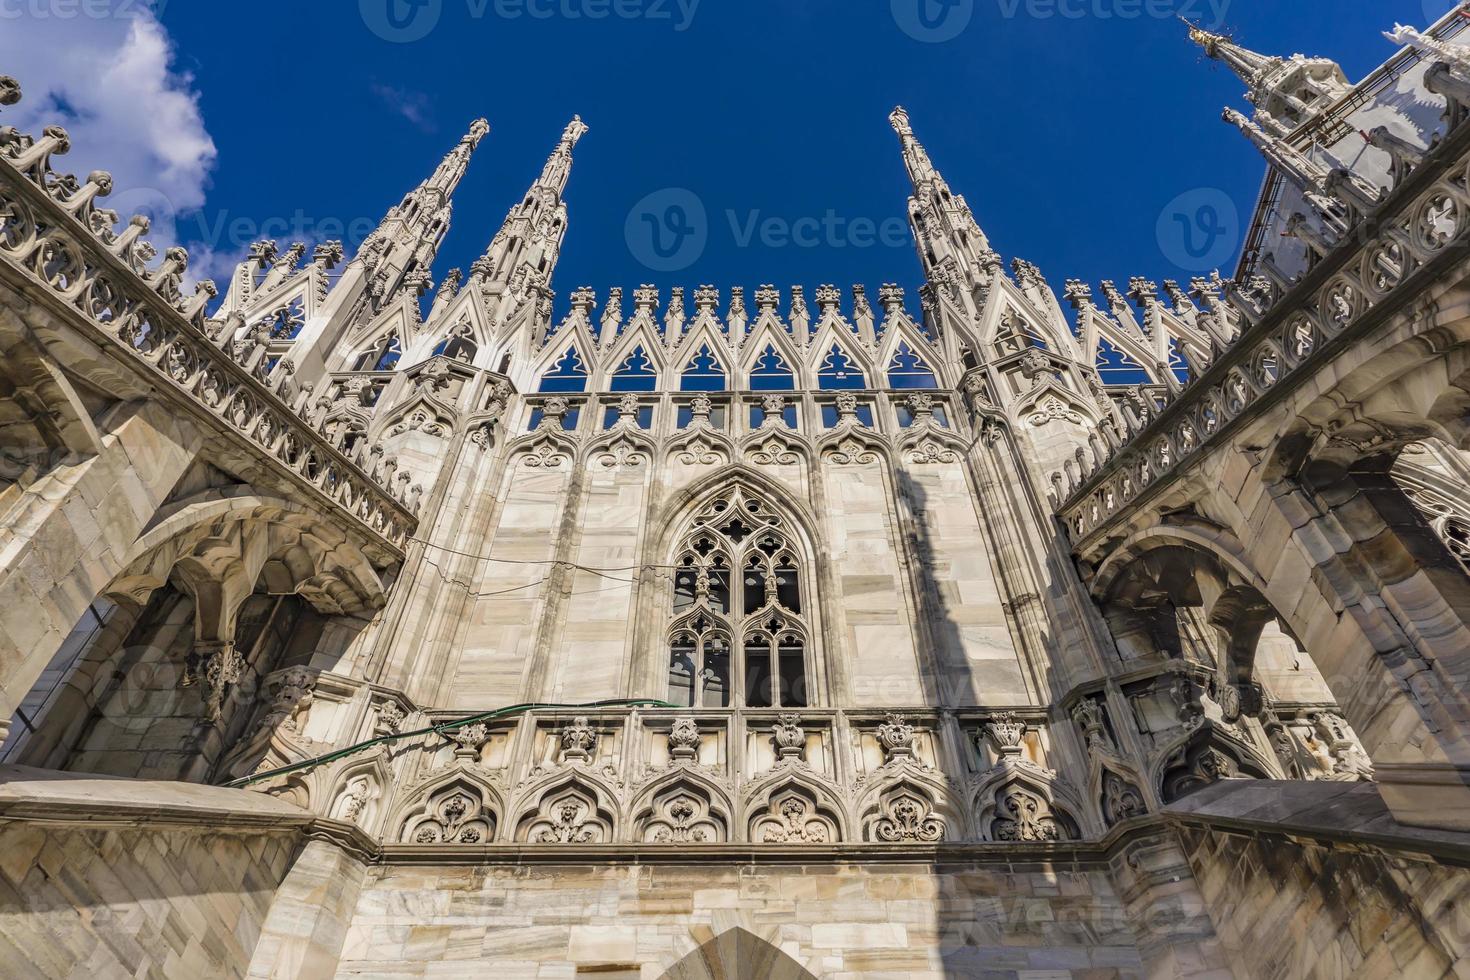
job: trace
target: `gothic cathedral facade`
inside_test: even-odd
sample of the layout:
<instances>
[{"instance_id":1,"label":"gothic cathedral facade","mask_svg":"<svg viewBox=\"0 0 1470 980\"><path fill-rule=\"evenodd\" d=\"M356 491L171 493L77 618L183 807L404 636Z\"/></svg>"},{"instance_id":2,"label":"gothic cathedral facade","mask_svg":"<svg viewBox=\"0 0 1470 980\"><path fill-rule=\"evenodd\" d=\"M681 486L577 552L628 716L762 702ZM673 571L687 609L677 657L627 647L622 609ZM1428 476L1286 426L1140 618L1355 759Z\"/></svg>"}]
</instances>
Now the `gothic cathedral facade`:
<instances>
[{"instance_id":1,"label":"gothic cathedral facade","mask_svg":"<svg viewBox=\"0 0 1470 980\"><path fill-rule=\"evenodd\" d=\"M186 287L187 254L149 245L147 221L106 210L111 177L58 172L68 134L0 128L0 709L0 973L17 977L437 977L479 968L510 978L1441 977L1470 971L1470 700L1470 36L1458 11L1424 30L1395 28L1396 55L1357 85L1330 59L1265 56L1195 27L1190 37L1247 83L1251 113L1224 113L1269 165L1261 200L1234 276L1054 287L1033 263L1002 257L930 157L903 108L892 113L924 288L576 288L558 314L552 284L570 218L563 198L586 126L575 118L479 260L432 282L454 195L490 127L481 119L357 249L259 241L225 287ZM20 99L20 83L0 78L0 105Z\"/></svg>"}]
</instances>

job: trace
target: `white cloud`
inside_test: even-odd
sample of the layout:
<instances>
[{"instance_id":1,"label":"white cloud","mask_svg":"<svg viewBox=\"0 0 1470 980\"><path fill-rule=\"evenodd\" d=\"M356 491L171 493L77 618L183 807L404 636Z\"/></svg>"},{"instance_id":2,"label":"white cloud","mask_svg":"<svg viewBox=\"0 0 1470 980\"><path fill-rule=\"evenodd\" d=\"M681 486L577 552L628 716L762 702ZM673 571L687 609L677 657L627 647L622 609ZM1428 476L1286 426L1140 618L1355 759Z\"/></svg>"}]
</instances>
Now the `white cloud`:
<instances>
[{"instance_id":1,"label":"white cloud","mask_svg":"<svg viewBox=\"0 0 1470 980\"><path fill-rule=\"evenodd\" d=\"M3 123L34 134L47 125L62 125L71 136L72 151L54 160L56 168L82 175L99 168L113 174L115 191L101 205L117 210L124 221L133 213L146 213L154 220L150 238L159 248L179 243L174 216L203 206L217 150L206 128L191 74L174 68L174 48L166 29L138 0L92 1L78 6L37 3L0 5L0 72L17 78L25 95L22 102L3 111ZM229 273L230 258L215 255L209 243L185 242L191 253L191 278Z\"/></svg>"},{"instance_id":2,"label":"white cloud","mask_svg":"<svg viewBox=\"0 0 1470 980\"><path fill-rule=\"evenodd\" d=\"M403 88L374 82L371 86L372 93L390 110L400 115L414 126L424 132L435 132L437 128L432 119L432 102L428 95Z\"/></svg>"}]
</instances>

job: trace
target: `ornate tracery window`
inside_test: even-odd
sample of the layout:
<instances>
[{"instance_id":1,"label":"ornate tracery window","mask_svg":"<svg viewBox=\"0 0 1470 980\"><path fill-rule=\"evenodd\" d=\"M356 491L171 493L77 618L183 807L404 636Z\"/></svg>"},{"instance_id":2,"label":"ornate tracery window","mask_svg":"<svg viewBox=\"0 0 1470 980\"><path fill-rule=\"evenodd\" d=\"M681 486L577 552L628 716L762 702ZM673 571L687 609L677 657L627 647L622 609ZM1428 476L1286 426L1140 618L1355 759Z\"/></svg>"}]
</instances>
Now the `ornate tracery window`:
<instances>
[{"instance_id":1,"label":"ornate tracery window","mask_svg":"<svg viewBox=\"0 0 1470 980\"><path fill-rule=\"evenodd\" d=\"M811 632L804 610L801 563L789 523L763 498L742 488L734 488L704 507L680 541L675 561L672 625L668 634L670 654L669 701L687 707L806 707Z\"/></svg>"}]
</instances>

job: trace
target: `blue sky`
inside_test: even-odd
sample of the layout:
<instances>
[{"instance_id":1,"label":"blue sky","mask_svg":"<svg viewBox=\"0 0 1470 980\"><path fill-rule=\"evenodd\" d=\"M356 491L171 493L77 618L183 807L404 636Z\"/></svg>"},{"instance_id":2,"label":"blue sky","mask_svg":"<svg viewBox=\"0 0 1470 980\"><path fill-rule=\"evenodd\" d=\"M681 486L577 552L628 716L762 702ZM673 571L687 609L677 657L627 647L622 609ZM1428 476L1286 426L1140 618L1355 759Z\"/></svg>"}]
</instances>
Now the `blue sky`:
<instances>
[{"instance_id":1,"label":"blue sky","mask_svg":"<svg viewBox=\"0 0 1470 980\"><path fill-rule=\"evenodd\" d=\"M921 272L907 236L872 235L903 216L907 186L887 112L902 102L940 169L967 199L999 252L1035 261L1058 288L1064 279L1188 278L1176 243L1161 242L1158 227L1170 201L1228 200L1247 216L1259 185L1263 165L1239 134L1218 121L1222 105L1241 105L1242 84L1228 71L1203 61L1171 14L1180 11L1228 30L1257 51L1333 56L1355 81L1394 52L1378 33L1398 21L1421 26L1450 5L1437 0L945 0L755 0L410 0L431 6L398 10L416 41L387 40L386 0L228 4L171 0L150 37L173 51L166 76L140 81L144 95L122 102L120 83L93 86L92 97L139 117L152 144L136 147L138 125L108 128L96 119L68 165L112 167L120 179L160 186L180 213L178 234L218 271L267 223L277 239L355 236L428 172L474 117L484 115L493 127L456 199L454 226L435 272L467 265L482 251L510 204L525 190L573 112L588 122L568 193L572 227L555 283L561 308L574 286L738 284L918 284ZM707 214L708 244L687 268L656 272L639 260L625 233L633 205L666 188L689 189ZM16 62L41 74L68 70L35 56L50 44L137 45L138 36L47 20L33 12L0 26L0 70L16 74L40 100L54 80L30 84ZM49 106L83 127L104 114L61 81ZM781 225L829 216L813 248L780 243ZM150 156L178 156L167 182L150 170Z\"/></svg>"}]
</instances>

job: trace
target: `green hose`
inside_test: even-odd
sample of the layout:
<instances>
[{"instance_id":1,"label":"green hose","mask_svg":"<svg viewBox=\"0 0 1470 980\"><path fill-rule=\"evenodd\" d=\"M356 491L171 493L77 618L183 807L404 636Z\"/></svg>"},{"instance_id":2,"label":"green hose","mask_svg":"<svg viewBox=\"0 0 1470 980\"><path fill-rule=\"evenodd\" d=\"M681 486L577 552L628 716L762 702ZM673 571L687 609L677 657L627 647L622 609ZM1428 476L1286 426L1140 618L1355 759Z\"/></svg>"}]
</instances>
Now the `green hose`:
<instances>
[{"instance_id":1,"label":"green hose","mask_svg":"<svg viewBox=\"0 0 1470 980\"><path fill-rule=\"evenodd\" d=\"M519 704L413 731L381 736L318 757L231 781L222 785L232 788L241 788L260 781L311 768L346 757L379 745L433 733L440 735L475 723L507 717L533 710L544 709L552 710L591 709L615 707L642 707L675 708L679 706L655 699L618 699L579 704L537 703Z\"/></svg>"}]
</instances>

